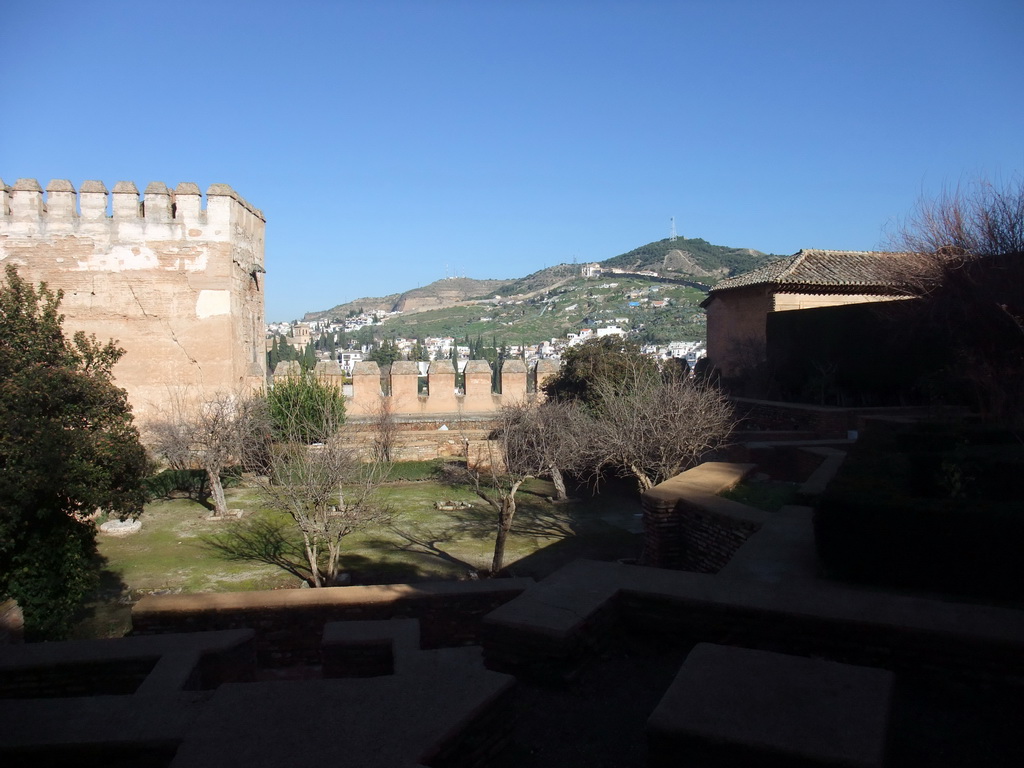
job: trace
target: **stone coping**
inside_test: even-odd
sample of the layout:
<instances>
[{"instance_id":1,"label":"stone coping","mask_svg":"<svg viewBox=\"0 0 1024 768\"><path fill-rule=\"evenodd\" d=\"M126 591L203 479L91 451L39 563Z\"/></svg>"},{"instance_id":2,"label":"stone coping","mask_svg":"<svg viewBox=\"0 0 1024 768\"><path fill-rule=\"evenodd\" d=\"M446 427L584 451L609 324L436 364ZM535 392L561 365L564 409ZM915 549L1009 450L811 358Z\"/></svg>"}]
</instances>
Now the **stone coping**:
<instances>
[{"instance_id":1,"label":"stone coping","mask_svg":"<svg viewBox=\"0 0 1024 768\"><path fill-rule=\"evenodd\" d=\"M415 675L398 675L360 679L270 682L221 686L190 728L170 765L174 768L278 768L285 765L330 763L332 759L363 768L404 768L426 764L439 749L512 691L514 679L488 670L458 670L452 667L432 669L418 667Z\"/></svg>"},{"instance_id":2,"label":"stone coping","mask_svg":"<svg viewBox=\"0 0 1024 768\"><path fill-rule=\"evenodd\" d=\"M165 595L153 595L142 598L133 608L133 616L156 615L167 613L189 613L197 611L240 611L264 609L281 609L298 610L330 605L353 605L383 603L437 597L508 592L521 592L534 583L532 578L515 578L477 581L443 581L406 584L337 587L262 591Z\"/></svg>"},{"instance_id":3,"label":"stone coping","mask_svg":"<svg viewBox=\"0 0 1024 768\"><path fill-rule=\"evenodd\" d=\"M129 659L154 658L169 654L180 654L190 652L214 653L229 650L251 639L255 633L250 629L236 629L176 634L137 636L107 639L62 641L58 643L27 643L0 647L0 672L41 667L51 667L66 664L85 664Z\"/></svg>"},{"instance_id":4,"label":"stone coping","mask_svg":"<svg viewBox=\"0 0 1024 768\"><path fill-rule=\"evenodd\" d=\"M478 648L450 648L409 653L416 662L403 665L394 675L361 679L224 683L215 690L199 692L139 691L130 695L0 700L0 764L12 756L19 764L50 764L73 755L95 766L110 755L118 765L153 764L190 768L205 766L251 768L336 761L365 768L397 768L434 764L435 756L459 751L459 739L467 738L469 751L499 748L511 723L508 707L515 682L511 676L484 669ZM131 642L91 641L89 646L107 644L123 651L131 646L168 649L171 656L197 645L196 636L243 636L248 630L129 638ZM396 629L410 630L409 622L356 622L352 630L355 637L380 636Z\"/></svg>"},{"instance_id":5,"label":"stone coping","mask_svg":"<svg viewBox=\"0 0 1024 768\"><path fill-rule=\"evenodd\" d=\"M644 493L642 497L645 506L649 505L663 507L672 506L677 500L687 498L693 494L714 495L733 487L756 468L756 464L739 464L723 462L705 462L655 486Z\"/></svg>"}]
</instances>

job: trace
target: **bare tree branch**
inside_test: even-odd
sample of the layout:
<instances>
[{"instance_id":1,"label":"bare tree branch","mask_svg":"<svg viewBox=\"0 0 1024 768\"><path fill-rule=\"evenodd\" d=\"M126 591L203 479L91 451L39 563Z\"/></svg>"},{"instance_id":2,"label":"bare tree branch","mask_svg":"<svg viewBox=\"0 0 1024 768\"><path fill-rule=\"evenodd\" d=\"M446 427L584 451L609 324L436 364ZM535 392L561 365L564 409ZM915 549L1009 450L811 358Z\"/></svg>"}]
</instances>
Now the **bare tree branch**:
<instances>
[{"instance_id":1,"label":"bare tree branch","mask_svg":"<svg viewBox=\"0 0 1024 768\"><path fill-rule=\"evenodd\" d=\"M289 514L301 535L312 586L319 587L336 583L341 569L342 544L345 537L361 527L385 523L389 518L389 511L380 498L379 489L387 477L388 463L375 456L366 462L361 460L341 421L344 414L337 409L325 408L316 419L309 408L279 409L271 415L265 398L256 400L250 411L250 422L245 447L249 465L257 471L256 482L268 504ZM318 440L309 445L310 437Z\"/></svg>"}]
</instances>

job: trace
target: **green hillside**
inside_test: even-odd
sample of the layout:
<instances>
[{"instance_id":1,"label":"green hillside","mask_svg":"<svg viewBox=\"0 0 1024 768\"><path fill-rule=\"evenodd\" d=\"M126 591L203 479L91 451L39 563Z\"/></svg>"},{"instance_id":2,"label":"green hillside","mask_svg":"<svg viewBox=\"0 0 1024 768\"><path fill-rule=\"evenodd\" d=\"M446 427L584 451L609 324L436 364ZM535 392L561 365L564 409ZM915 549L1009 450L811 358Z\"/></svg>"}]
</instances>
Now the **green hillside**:
<instances>
[{"instance_id":1,"label":"green hillside","mask_svg":"<svg viewBox=\"0 0 1024 768\"><path fill-rule=\"evenodd\" d=\"M510 281L446 279L410 291L381 298L360 299L324 311L308 313L304 319L338 318L370 309L399 310L402 314L360 330L361 342L392 337L419 338L442 336L496 339L499 344L535 344L586 327L617 325L634 332L634 337L643 342L662 343L674 340L702 340L705 336L705 316L699 305L706 293L698 287L712 285L720 279L754 269L772 257L754 250L713 245L702 239L675 238L650 243L599 263L605 268L656 273L658 277L608 274L592 278L582 278L582 264L559 264Z\"/></svg>"},{"instance_id":2,"label":"green hillside","mask_svg":"<svg viewBox=\"0 0 1024 768\"><path fill-rule=\"evenodd\" d=\"M528 298L490 299L474 305L437 309L392 317L373 327L377 339L389 337L424 338L431 336L449 336L460 338L482 336L489 342L496 338L499 344L533 344L553 338L563 338L568 331L616 325L635 332L639 340L653 343L704 338L704 313L698 306L706 294L692 287L659 282L642 278L618 278L613 277L563 279L556 288L540 291ZM652 302L667 301L665 306L655 307Z\"/></svg>"},{"instance_id":3,"label":"green hillside","mask_svg":"<svg viewBox=\"0 0 1024 768\"><path fill-rule=\"evenodd\" d=\"M625 269L652 270L667 275L687 274L696 277L710 277L715 280L750 271L760 265L769 256L756 250L713 245L702 239L675 238L652 242L600 263L605 267ZM697 269L693 269L691 265L696 265Z\"/></svg>"}]
</instances>

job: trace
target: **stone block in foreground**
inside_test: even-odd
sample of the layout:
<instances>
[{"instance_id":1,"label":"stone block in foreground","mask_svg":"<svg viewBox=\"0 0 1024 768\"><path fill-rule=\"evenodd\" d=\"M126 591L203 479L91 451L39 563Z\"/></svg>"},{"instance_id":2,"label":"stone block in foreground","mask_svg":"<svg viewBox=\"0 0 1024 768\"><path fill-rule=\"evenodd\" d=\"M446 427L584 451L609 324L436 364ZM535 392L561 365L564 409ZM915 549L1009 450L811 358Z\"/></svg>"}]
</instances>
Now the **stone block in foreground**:
<instances>
[{"instance_id":1,"label":"stone block in foreground","mask_svg":"<svg viewBox=\"0 0 1024 768\"><path fill-rule=\"evenodd\" d=\"M883 766L893 684L893 673L883 670L769 652L701 643L693 649L647 724L649 766L679 765L683 761L702 766L841 766L845 768L873 768Z\"/></svg>"}]
</instances>

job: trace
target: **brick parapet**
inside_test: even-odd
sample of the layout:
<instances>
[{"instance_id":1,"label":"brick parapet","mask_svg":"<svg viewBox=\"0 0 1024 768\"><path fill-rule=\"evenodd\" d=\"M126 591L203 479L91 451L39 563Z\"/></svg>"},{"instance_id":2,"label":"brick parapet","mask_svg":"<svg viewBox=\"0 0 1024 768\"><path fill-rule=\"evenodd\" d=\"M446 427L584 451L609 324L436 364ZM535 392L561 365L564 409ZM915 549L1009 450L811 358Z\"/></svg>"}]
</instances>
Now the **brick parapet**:
<instances>
[{"instance_id":1,"label":"brick parapet","mask_svg":"<svg viewBox=\"0 0 1024 768\"><path fill-rule=\"evenodd\" d=\"M527 578L496 580L324 588L318 589L183 595L147 596L134 606L132 614L133 635L144 635L252 627L256 632L256 648L260 666L270 667L321 663L321 640L325 624L332 621L419 618L422 647L429 648L474 644L478 642L483 616L522 593L533 581Z\"/></svg>"},{"instance_id":2,"label":"brick parapet","mask_svg":"<svg viewBox=\"0 0 1024 768\"><path fill-rule=\"evenodd\" d=\"M725 565L739 546L764 523L766 513L717 496L722 491L732 487L753 470L755 465L707 462L658 485L643 494L644 545L643 564L664 568L674 568L713 573Z\"/></svg>"}]
</instances>

